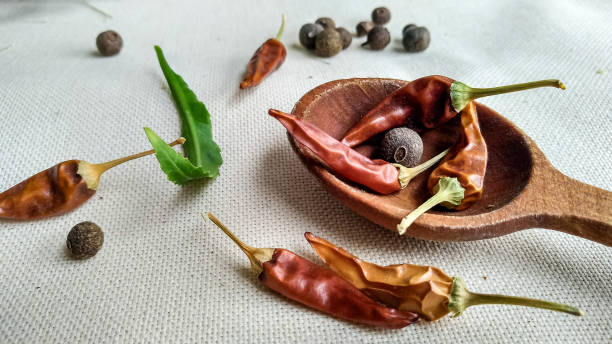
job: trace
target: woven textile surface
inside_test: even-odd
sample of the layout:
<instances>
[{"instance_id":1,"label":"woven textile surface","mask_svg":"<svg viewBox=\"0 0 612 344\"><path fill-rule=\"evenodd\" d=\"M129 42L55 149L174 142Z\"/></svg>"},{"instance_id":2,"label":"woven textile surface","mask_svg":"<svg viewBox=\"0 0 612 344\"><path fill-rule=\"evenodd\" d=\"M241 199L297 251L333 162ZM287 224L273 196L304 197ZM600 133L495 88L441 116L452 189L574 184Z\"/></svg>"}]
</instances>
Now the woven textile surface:
<instances>
[{"instance_id":1,"label":"woven textile surface","mask_svg":"<svg viewBox=\"0 0 612 344\"><path fill-rule=\"evenodd\" d=\"M85 205L65 215L35 222L0 221L0 343L55 343L72 342L127 343L247 342L278 343L344 342L445 343L453 341L469 343L609 343L612 339L612 251L603 245L552 230L532 229L493 239L473 242L433 242L401 237L358 216L326 193L290 148L284 128L266 114L271 106L288 112L303 94L323 82L352 77L385 77L409 80L431 74L443 74L478 88L557 77L567 85L567 91L548 88L482 99L483 103L504 115L529 135L559 171L582 182L611 191L612 103L612 1L385 1L391 12L391 44L383 51L370 51L359 46L365 39L353 37L353 45L333 58L321 59L301 48L297 37L301 25L326 15L351 31L379 4L366 1L89 1L113 17L109 19L81 1L5 1L0 2L0 191L61 161L71 159L102 162L151 148L142 127L150 127L168 142L180 136L180 121L152 47L159 43L173 69L182 76L211 112L214 136L224 158L220 176L212 181L195 181L182 188L169 182L152 156L127 163L104 174L97 193ZM302 236L308 230L345 248L364 259L380 264L411 263L437 266L452 275L462 276L471 290L539 298L575 305L585 311L584 317L513 306L482 306L470 308L461 317L421 323L398 330L382 330L342 321L293 302L260 285L245 256L220 230L200 216L210 211L247 243L261 247L285 247L322 265ZM288 51L284 65L255 89L237 89L249 59L259 45L276 34L282 12L288 15L283 41ZM105 232L105 244L95 257L80 262L70 258L64 243L71 226L86 220L98 223ZM433 41L425 53L404 53L399 40L403 26L412 22L429 27ZM111 28L121 33L125 44L119 55L104 59L95 52L96 34Z\"/></svg>"}]
</instances>

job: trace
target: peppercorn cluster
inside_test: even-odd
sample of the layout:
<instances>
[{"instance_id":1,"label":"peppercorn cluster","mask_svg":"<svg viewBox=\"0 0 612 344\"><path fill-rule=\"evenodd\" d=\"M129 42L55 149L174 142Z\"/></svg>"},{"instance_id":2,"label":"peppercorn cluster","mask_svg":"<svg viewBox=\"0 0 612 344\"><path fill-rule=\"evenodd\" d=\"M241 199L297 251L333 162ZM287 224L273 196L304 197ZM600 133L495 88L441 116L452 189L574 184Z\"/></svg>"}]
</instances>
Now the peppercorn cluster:
<instances>
[{"instance_id":1,"label":"peppercorn cluster","mask_svg":"<svg viewBox=\"0 0 612 344\"><path fill-rule=\"evenodd\" d=\"M351 44L352 40L352 36L349 31L341 27L336 27L334 20L328 17L321 17L313 23L304 24L300 29L299 36L300 43L306 48L310 50L314 50L316 55L322 57L330 57L336 55Z\"/></svg>"}]
</instances>

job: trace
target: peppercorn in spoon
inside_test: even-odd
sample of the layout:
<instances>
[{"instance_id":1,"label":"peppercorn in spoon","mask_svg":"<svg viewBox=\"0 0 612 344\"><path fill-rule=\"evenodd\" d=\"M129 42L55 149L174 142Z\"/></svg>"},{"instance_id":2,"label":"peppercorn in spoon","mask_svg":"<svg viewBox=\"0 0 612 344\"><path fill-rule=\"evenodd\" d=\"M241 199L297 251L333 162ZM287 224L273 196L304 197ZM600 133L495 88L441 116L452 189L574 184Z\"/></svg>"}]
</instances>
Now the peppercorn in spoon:
<instances>
[{"instance_id":1,"label":"peppercorn in spoon","mask_svg":"<svg viewBox=\"0 0 612 344\"><path fill-rule=\"evenodd\" d=\"M154 149L103 163L95 164L80 160L70 160L62 162L29 178L5 191L0 194L0 218L19 220L34 220L62 214L72 210L83 204L96 192L101 175L106 171L122 163L154 153ZM181 137L168 145L172 146L184 143L186 139Z\"/></svg>"}]
</instances>

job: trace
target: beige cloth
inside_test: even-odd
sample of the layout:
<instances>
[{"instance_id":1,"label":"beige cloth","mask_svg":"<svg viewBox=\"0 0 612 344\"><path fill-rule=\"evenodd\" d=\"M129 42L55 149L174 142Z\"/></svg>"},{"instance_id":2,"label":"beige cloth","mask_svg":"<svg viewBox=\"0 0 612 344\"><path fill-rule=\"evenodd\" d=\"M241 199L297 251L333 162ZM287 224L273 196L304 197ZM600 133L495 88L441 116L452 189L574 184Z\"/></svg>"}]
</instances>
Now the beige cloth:
<instances>
[{"instance_id":1,"label":"beige cloth","mask_svg":"<svg viewBox=\"0 0 612 344\"><path fill-rule=\"evenodd\" d=\"M392 42L384 51L374 52L360 48L361 37L336 57L321 60L299 47L298 32L301 25L327 15L352 32L359 21L368 19L374 3L366 1L216 1L91 1L113 17L109 20L78 1L2 1L0 10L0 190L58 162L74 158L100 162L150 148L142 127L152 127L163 139L174 140L180 133L178 117L152 47L160 43L171 66L184 78L212 113L214 135L225 160L219 179L196 182L182 188L168 182L152 156L131 162L104 174L97 194L86 205L64 216L36 222L0 222L0 343L86 342L174 342L265 343L348 342L443 343L452 342L609 343L611 338L612 250L601 245L550 230L534 229L491 240L475 242L441 243L402 238L359 217L323 191L289 147L284 129L265 113L271 107L289 111L301 95L322 82L348 77L389 77L409 80L429 74L441 74L481 87L556 77L567 83L567 91L543 89L482 100L530 134L557 169L578 180L610 190L612 131L612 2L604 1L390 1ZM401 330L383 330L352 324L311 310L265 289L249 271L249 263L238 248L199 213L211 211L248 244L284 247L318 262L302 235L308 230L340 245L363 258L381 264L409 262L437 266L450 274L462 276L472 290L535 297L576 305L587 313L582 318L551 312L506 306L473 307L460 317L415 325ZM275 35L283 12L288 16L283 40L289 51L283 67L254 90L237 90L248 60L261 42ZM66 256L65 240L70 227L83 220L96 221L105 231L105 245L93 260L75 261ZM399 40L403 26L413 22L431 29L432 45L422 54L403 53ZM105 59L95 54L95 36L106 29L115 29L125 38L120 55Z\"/></svg>"}]
</instances>

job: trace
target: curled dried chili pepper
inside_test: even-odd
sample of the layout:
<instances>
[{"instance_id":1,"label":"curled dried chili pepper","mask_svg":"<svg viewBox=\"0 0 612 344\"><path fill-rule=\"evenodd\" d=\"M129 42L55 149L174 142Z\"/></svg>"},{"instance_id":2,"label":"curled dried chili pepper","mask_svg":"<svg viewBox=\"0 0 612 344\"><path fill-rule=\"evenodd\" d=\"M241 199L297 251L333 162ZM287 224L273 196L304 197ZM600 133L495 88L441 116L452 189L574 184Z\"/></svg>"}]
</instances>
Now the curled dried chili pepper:
<instances>
[{"instance_id":1,"label":"curled dried chili pepper","mask_svg":"<svg viewBox=\"0 0 612 344\"><path fill-rule=\"evenodd\" d=\"M336 317L364 324L394 329L404 327L418 320L418 316L413 313L385 307L377 303L331 270L317 265L285 249L277 248L257 248L247 245L240 240L215 217L210 212L207 216L237 244L250 260L252 269L258 274L258 279L269 288L293 300Z\"/></svg>"},{"instance_id":2,"label":"curled dried chili pepper","mask_svg":"<svg viewBox=\"0 0 612 344\"><path fill-rule=\"evenodd\" d=\"M474 293L467 290L464 281L459 277L450 277L438 268L429 266L422 266L410 264L401 264L382 266L362 260L343 249L310 233L306 233L305 237L319 256L330 268L366 294L387 306L416 313L430 321L439 319L449 313L459 317L469 306L488 304L501 304L525 306L553 310L579 316L583 315L582 311L572 306L540 300L510 296Z\"/></svg>"},{"instance_id":3,"label":"curled dried chili pepper","mask_svg":"<svg viewBox=\"0 0 612 344\"><path fill-rule=\"evenodd\" d=\"M251 58L248 65L247 74L244 79L240 84L240 89L256 86L261 83L264 78L278 69L283 63L286 57L286 49L280 40L285 26L285 16L283 13L281 26L275 38L270 38L259 47Z\"/></svg>"},{"instance_id":4,"label":"curled dried chili pepper","mask_svg":"<svg viewBox=\"0 0 612 344\"><path fill-rule=\"evenodd\" d=\"M398 232L403 235L409 226L422 214L437 204L441 204L451 209L460 210L468 208L482 197L484 181L488 157L486 143L481 133L475 103L471 102L460 112L461 135L459 140L436 169L430 175L428 179L428 188L433 196L404 218L398 226Z\"/></svg>"},{"instance_id":5,"label":"curled dried chili pepper","mask_svg":"<svg viewBox=\"0 0 612 344\"><path fill-rule=\"evenodd\" d=\"M406 186L413 177L426 170L445 156L448 149L420 165L410 168L397 164L393 164L380 160L372 160L336 140L328 134L317 127L294 116L271 108L268 113L277 119L297 141L306 146L332 170L347 179L365 186L381 194L389 194L400 190Z\"/></svg>"},{"instance_id":6,"label":"curled dried chili pepper","mask_svg":"<svg viewBox=\"0 0 612 344\"><path fill-rule=\"evenodd\" d=\"M62 214L77 208L89 199L96 192L101 175L109 169L127 161L154 153L154 149L104 163L93 164L80 160L70 160L62 162L29 178L5 191L0 194L0 218L18 220L33 220ZM185 139L181 137L169 145L183 144Z\"/></svg>"},{"instance_id":7,"label":"curled dried chili pepper","mask_svg":"<svg viewBox=\"0 0 612 344\"><path fill-rule=\"evenodd\" d=\"M406 125L408 119L412 118L426 129L431 129L439 126L451 119L473 100L478 98L529 89L550 86L565 89L565 85L558 80L544 80L526 83L490 88L472 88L462 83L443 76L436 75L419 78L393 92L362 117L360 121L345 134L341 142L349 146L354 147L364 142L374 135L396 127Z\"/></svg>"}]
</instances>

